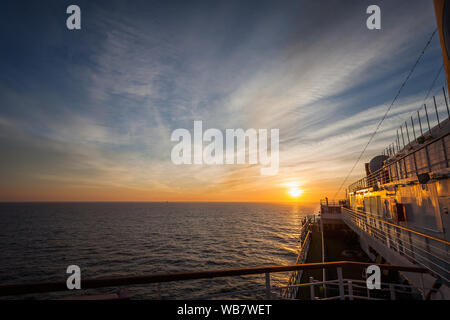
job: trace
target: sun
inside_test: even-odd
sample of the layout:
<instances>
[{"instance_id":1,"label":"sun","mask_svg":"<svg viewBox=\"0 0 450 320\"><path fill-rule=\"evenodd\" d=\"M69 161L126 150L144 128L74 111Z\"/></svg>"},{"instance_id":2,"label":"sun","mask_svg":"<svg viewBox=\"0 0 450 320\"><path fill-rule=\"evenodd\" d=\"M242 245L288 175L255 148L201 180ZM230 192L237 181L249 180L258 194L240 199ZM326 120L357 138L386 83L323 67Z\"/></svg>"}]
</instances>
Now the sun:
<instances>
[{"instance_id":1,"label":"sun","mask_svg":"<svg viewBox=\"0 0 450 320\"><path fill-rule=\"evenodd\" d=\"M302 190L297 187L292 187L289 191L290 196L294 198L298 198L303 192L303 190Z\"/></svg>"}]
</instances>

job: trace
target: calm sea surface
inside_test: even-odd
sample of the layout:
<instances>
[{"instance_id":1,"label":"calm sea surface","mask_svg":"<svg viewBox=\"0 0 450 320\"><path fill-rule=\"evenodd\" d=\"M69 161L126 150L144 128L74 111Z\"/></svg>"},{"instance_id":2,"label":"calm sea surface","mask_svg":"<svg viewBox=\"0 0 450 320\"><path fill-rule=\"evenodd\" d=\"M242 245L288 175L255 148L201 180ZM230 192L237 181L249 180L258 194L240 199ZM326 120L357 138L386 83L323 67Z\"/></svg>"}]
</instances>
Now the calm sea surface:
<instances>
[{"instance_id":1,"label":"calm sea surface","mask_svg":"<svg viewBox=\"0 0 450 320\"><path fill-rule=\"evenodd\" d=\"M73 264L80 266L83 278L189 271L295 263L298 246L299 227L304 216L313 213L312 209L293 204L206 203L27 203L23 204L0 204L0 283L23 283L41 281L66 280L66 267ZM166 299L181 298L193 298L217 293L256 288L264 289L264 275L180 282L161 284L161 296ZM157 297L155 284L126 288L130 296L140 299L153 299ZM272 284L285 284L288 273L273 275ZM49 298L79 294L72 291L68 293L46 294L38 298ZM260 294L242 294L229 297L250 298L262 296L262 290ZM90 291L86 293L115 292L117 288Z\"/></svg>"}]
</instances>

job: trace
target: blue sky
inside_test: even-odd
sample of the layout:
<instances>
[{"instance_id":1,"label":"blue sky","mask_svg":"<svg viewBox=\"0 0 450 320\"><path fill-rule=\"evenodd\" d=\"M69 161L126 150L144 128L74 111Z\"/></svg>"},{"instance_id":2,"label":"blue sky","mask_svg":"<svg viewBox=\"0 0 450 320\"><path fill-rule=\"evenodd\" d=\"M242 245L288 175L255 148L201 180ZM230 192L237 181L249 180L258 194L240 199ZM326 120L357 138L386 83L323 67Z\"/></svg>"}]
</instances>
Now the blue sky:
<instances>
[{"instance_id":1,"label":"blue sky","mask_svg":"<svg viewBox=\"0 0 450 320\"><path fill-rule=\"evenodd\" d=\"M320 1L33 1L3 1L0 16L1 41L0 62L0 175L0 200L228 200L280 199L288 182L298 182L311 202L322 195L332 196L354 162L436 26L433 7L431 1ZM227 128L280 128L280 170L278 176L262 177L257 166L174 166L170 160L171 132L178 128L192 129L194 120L203 120L204 126L223 130ZM363 173L363 164L394 140L395 129L421 104L432 81L443 62L437 35L417 69L350 180L359 178ZM69 31L66 27L66 7L71 4L79 5L82 12L82 31ZM371 31L366 28L366 7L372 4L381 6L382 30ZM441 73L432 92L438 92L445 82L445 74Z\"/></svg>"}]
</instances>

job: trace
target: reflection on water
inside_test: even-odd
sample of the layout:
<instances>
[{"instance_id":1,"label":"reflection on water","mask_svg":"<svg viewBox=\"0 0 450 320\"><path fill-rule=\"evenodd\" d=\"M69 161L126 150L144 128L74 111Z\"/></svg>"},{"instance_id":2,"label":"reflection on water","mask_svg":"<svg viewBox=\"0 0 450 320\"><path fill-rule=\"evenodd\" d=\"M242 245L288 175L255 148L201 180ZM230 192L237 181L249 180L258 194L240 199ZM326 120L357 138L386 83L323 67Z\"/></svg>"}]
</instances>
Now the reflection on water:
<instances>
[{"instance_id":1,"label":"reflection on water","mask_svg":"<svg viewBox=\"0 0 450 320\"><path fill-rule=\"evenodd\" d=\"M83 278L118 275L131 275L187 271L294 263L296 258L298 231L303 216L312 213L311 209L294 204L206 203L56 203L52 204L0 204L0 283L19 283L40 281L65 280L67 265L75 264L81 267ZM162 298L188 298L227 291L248 289L258 285L263 288L263 276L241 277L162 284ZM134 298L155 299L155 286L144 285L127 289ZM273 274L273 284L284 283L287 274Z\"/></svg>"}]
</instances>

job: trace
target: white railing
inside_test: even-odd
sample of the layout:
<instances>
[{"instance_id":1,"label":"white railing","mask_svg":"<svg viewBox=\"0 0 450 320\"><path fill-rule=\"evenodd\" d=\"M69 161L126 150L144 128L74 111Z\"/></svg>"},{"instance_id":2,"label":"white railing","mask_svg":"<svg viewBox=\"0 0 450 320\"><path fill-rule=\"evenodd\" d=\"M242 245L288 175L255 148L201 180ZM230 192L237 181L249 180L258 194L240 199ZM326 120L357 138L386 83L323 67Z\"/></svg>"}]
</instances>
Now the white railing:
<instances>
[{"instance_id":1,"label":"white railing","mask_svg":"<svg viewBox=\"0 0 450 320\"><path fill-rule=\"evenodd\" d=\"M421 287L421 288L410 285L406 285L394 283L388 283L384 282L380 283L381 289L377 289L369 290L365 280L359 280L343 278L340 277L336 280L318 281L311 277L310 277L309 281L310 282L295 286L298 288L308 286L311 300L353 300L357 299L368 300L383 300L387 299L392 300L396 300L400 294L406 295L411 298L421 299L425 300L427 292L431 290L436 293L439 293L439 298L444 299L444 297L440 291L433 288ZM315 287L323 287L325 284L327 287L327 297L320 298L316 293ZM334 290L338 294L332 295L332 294Z\"/></svg>"},{"instance_id":2,"label":"white railing","mask_svg":"<svg viewBox=\"0 0 450 320\"><path fill-rule=\"evenodd\" d=\"M281 299L288 300L297 300L297 295L285 296L284 293L288 290L295 292L302 288L306 288L309 293L309 299L307 297L303 298L309 300L396 300L400 297L410 299L425 300L428 292L432 291L437 295L437 299L444 299L442 292L438 289L423 286L419 287L409 285L394 283L382 282L379 289L369 289L365 280L360 280L343 278L342 267L337 268L338 279L333 280L321 281L316 280L311 276L308 283L294 284L287 286L271 286L266 284L266 288L262 288L229 292L198 297L193 298L193 300L203 300L237 296L244 294L253 294L258 295L270 300L277 300ZM326 297L320 297L316 289L318 287L324 287L326 284L327 290Z\"/></svg>"},{"instance_id":3,"label":"white railing","mask_svg":"<svg viewBox=\"0 0 450 320\"><path fill-rule=\"evenodd\" d=\"M427 110L427 106L423 105L417 112L417 117L415 121L411 115L410 130L406 121L397 131L396 141L383 151L383 155L389 157L384 163L382 168L355 182L348 187L348 192L355 192L362 189L375 188L381 185L392 182L412 178L417 179L419 174L428 173L433 171L450 167L450 154L448 146L449 139L449 125L450 111L446 93L443 87L443 99L440 99L441 103L437 103L436 97L433 96L435 116L436 121L430 124L430 116ZM421 115L422 107L425 109Z\"/></svg>"},{"instance_id":4,"label":"white railing","mask_svg":"<svg viewBox=\"0 0 450 320\"><path fill-rule=\"evenodd\" d=\"M301 278L303 274L303 270L295 270L290 275L287 288L284 291L282 295L286 299L295 298L297 291L291 287L300 282ZM311 231L307 230L306 234L302 243L296 262L296 264L302 264L306 262L307 254L309 249L309 245L311 240ZM307 228L309 229L309 224Z\"/></svg>"},{"instance_id":5,"label":"white railing","mask_svg":"<svg viewBox=\"0 0 450 320\"><path fill-rule=\"evenodd\" d=\"M346 208L342 208L343 218L345 222L353 225L363 231L369 236L383 243L383 245L395 251L408 259L412 262L420 265L429 270L435 276L441 279L448 284L450 276L449 271L450 267L449 252L449 242L445 240L433 237L389 222L373 216L365 212L350 209Z\"/></svg>"},{"instance_id":6,"label":"white railing","mask_svg":"<svg viewBox=\"0 0 450 320\"><path fill-rule=\"evenodd\" d=\"M304 220L300 230L300 240L299 238L300 245L299 250L296 261L296 265L300 264L304 264L306 261L310 243L311 239L311 228L312 224L316 222L316 215L308 215ZM294 270L291 274L289 278L287 288L283 291L282 296L284 298L295 298L297 291L290 287L300 282L304 270Z\"/></svg>"}]
</instances>

